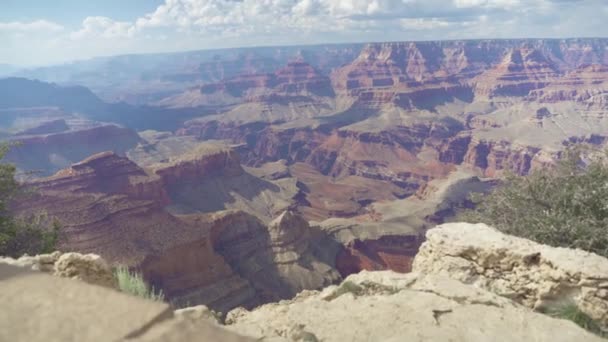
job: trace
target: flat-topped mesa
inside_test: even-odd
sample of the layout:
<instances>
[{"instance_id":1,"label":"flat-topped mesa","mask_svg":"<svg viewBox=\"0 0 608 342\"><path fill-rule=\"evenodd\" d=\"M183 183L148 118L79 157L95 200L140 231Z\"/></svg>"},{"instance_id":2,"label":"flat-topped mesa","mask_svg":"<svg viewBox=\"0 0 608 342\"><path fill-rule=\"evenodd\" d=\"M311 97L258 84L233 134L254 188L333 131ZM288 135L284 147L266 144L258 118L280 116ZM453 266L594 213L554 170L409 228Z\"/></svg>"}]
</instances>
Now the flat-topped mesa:
<instances>
[{"instance_id":1,"label":"flat-topped mesa","mask_svg":"<svg viewBox=\"0 0 608 342\"><path fill-rule=\"evenodd\" d=\"M122 194L132 196L136 198L156 201L161 205L166 205L170 201L158 177L148 175L143 169L127 158L118 155L110 151L106 151L91 156L80 162L74 164L68 168L61 170L51 177L36 180L30 183L38 190L47 191L79 192L107 194Z\"/></svg>"},{"instance_id":2,"label":"flat-topped mesa","mask_svg":"<svg viewBox=\"0 0 608 342\"><path fill-rule=\"evenodd\" d=\"M566 74L565 76L554 81L549 84L544 88L531 91L529 97L531 101L536 101L548 103L553 103L565 101L585 102L591 100L595 96L608 93L608 66L597 64L583 66Z\"/></svg>"},{"instance_id":3,"label":"flat-topped mesa","mask_svg":"<svg viewBox=\"0 0 608 342\"><path fill-rule=\"evenodd\" d=\"M475 85L475 96L483 98L490 98L504 96L526 96L533 90L541 88L545 86L554 80L559 76L559 71L557 67L541 50L529 48L515 48L506 53L506 54L501 62L493 68L484 72L472 81Z\"/></svg>"},{"instance_id":4,"label":"flat-topped mesa","mask_svg":"<svg viewBox=\"0 0 608 342\"><path fill-rule=\"evenodd\" d=\"M43 122L36 126L22 130L14 135L18 136L38 135L45 134L51 134L55 133L64 132L70 129L65 119L56 119Z\"/></svg>"},{"instance_id":5,"label":"flat-topped mesa","mask_svg":"<svg viewBox=\"0 0 608 342\"><path fill-rule=\"evenodd\" d=\"M220 175L227 176L233 176L242 174L244 172L241 166L239 156L237 152L231 148L204 146L167 163L161 163L152 166L155 174L161 177L165 186L169 187L173 184L199 180L205 177Z\"/></svg>"}]
</instances>

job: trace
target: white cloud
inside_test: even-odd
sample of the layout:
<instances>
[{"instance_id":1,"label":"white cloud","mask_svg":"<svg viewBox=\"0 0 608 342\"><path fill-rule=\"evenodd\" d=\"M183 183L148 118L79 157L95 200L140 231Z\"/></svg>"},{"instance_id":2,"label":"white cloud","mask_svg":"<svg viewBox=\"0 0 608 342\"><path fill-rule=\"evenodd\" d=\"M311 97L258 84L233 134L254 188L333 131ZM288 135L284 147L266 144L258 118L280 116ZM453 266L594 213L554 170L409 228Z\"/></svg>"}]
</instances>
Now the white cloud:
<instances>
[{"instance_id":1,"label":"white cloud","mask_svg":"<svg viewBox=\"0 0 608 342\"><path fill-rule=\"evenodd\" d=\"M404 29L419 30L426 30L439 28L443 28L447 27L451 25L451 23L446 21L440 20L436 18L429 19L423 18L406 18L399 21L401 25Z\"/></svg>"},{"instance_id":2,"label":"white cloud","mask_svg":"<svg viewBox=\"0 0 608 342\"><path fill-rule=\"evenodd\" d=\"M79 40L79 39L95 37L112 38L121 38L130 37L133 35L134 31L132 24L128 22L120 22L112 20L111 18L99 16L88 17L83 20L82 27L81 29L70 34L70 38L74 40Z\"/></svg>"},{"instance_id":3,"label":"white cloud","mask_svg":"<svg viewBox=\"0 0 608 342\"><path fill-rule=\"evenodd\" d=\"M64 30L64 27L61 25L50 21L44 20L35 20L37 21L27 22L14 21L10 22L0 22L0 32L13 32L17 33L40 32L59 32Z\"/></svg>"},{"instance_id":4,"label":"white cloud","mask_svg":"<svg viewBox=\"0 0 608 342\"><path fill-rule=\"evenodd\" d=\"M522 0L454 0L454 4L459 8L483 7L492 8L513 8L522 5ZM526 0L526 2L530 4L530 3L534 4L538 0Z\"/></svg>"}]
</instances>

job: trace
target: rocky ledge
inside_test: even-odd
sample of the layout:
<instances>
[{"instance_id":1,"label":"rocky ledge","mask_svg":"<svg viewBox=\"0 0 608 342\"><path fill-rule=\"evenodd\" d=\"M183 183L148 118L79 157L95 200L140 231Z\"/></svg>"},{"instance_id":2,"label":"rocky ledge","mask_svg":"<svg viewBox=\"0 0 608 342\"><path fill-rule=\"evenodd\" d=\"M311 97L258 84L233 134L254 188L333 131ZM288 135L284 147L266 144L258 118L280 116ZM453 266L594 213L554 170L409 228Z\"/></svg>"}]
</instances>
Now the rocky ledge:
<instances>
[{"instance_id":1,"label":"rocky ledge","mask_svg":"<svg viewBox=\"0 0 608 342\"><path fill-rule=\"evenodd\" d=\"M427 232L427 239L414 261L412 274L399 274L391 271L373 272L366 271L350 276L339 286L331 286L321 291L303 291L292 300L262 306L250 312L240 308L229 312L225 320L228 327L239 333L259 338L283 338L290 341L368 341L372 336L374 341L485 341L489 340L512 341L530 340L539 341L600 341L601 339L581 329L570 321L557 319L542 313L566 304L574 305L605 329L608 322L608 260L597 255L579 250L551 247L504 234L484 224L452 223L439 226Z\"/></svg>"},{"instance_id":2,"label":"rocky ledge","mask_svg":"<svg viewBox=\"0 0 608 342\"><path fill-rule=\"evenodd\" d=\"M17 259L5 257L0 257L0 264L6 264L51 274L55 276L73 279L77 279L87 283L112 288L117 288L116 280L113 275L112 269L106 261L97 254L63 253L57 251L50 254L44 254L32 256L25 255Z\"/></svg>"},{"instance_id":3,"label":"rocky ledge","mask_svg":"<svg viewBox=\"0 0 608 342\"><path fill-rule=\"evenodd\" d=\"M321 292L303 292L293 300L265 305L251 312L241 309L231 310L226 319L227 327L241 334L256 337L263 341L468 341L602 341L602 339L585 331L569 321L556 319L530 310L514 302L485 290L470 286L444 276L424 275L418 273L400 274L391 271L373 272L365 271L359 274L349 276L341 285L327 288Z\"/></svg>"},{"instance_id":4,"label":"rocky ledge","mask_svg":"<svg viewBox=\"0 0 608 342\"><path fill-rule=\"evenodd\" d=\"M428 231L426 235L427 240L421 247L414 261L413 270L420 273L445 275L467 284L493 292L533 309L542 311L558 305L573 303L582 311L601 324L604 328L608 328L608 260L595 254L579 250L563 248L554 248L524 239L506 235L484 224L451 223L439 226Z\"/></svg>"},{"instance_id":5,"label":"rocky ledge","mask_svg":"<svg viewBox=\"0 0 608 342\"><path fill-rule=\"evenodd\" d=\"M226 315L222 326L222 316L202 306L172 311L167 305L143 301L108 289L54 277L5 264L16 264L59 275L63 259L87 261L83 264L98 265L100 257L58 253L18 259L0 259L0 295L6 319L0 320L0 340L77 340L81 341L100 340L182 341L201 340L226 341L453 341L605 341L570 321L556 318L539 312L554 305L572 303L598 323L601 330L605 329L608 304L608 260L592 253L562 248L554 248L503 234L483 224L452 223L439 226L427 232L427 238L414 261L412 273L402 274L391 271L363 272L349 276L339 285L332 285L320 291L304 290L292 299L264 305L250 311L243 308L234 309ZM270 231L277 260L288 260L291 250L282 248L279 242L292 241L294 231L277 229L284 226L294 227L297 222L286 213L272 223ZM68 272L70 278L79 278L76 272ZM37 329L32 329L29 322L35 322Z\"/></svg>"}]
</instances>

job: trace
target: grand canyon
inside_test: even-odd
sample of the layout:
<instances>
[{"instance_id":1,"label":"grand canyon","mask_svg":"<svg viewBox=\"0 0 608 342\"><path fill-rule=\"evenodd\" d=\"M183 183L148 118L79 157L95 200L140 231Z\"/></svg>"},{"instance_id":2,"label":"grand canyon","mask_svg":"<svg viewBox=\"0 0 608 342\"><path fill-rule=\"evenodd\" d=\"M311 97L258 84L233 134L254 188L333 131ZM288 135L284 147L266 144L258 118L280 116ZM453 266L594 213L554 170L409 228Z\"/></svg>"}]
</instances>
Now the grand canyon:
<instances>
[{"instance_id":1,"label":"grand canyon","mask_svg":"<svg viewBox=\"0 0 608 342\"><path fill-rule=\"evenodd\" d=\"M202 304L223 313L240 306L248 308L292 297L304 290L322 289L362 270L409 272L427 230L449 219L459 207L467 205L469 193L488 191L507 173L526 174L554 163L567 147L581 142L604 148L608 138L608 38L575 39L465 40L248 48L108 57L62 65L16 71L0 81L0 139L15 144L5 159L17 166L19 179L32 192L12 205L12 210L22 216L43 212L61 221L60 250L100 254L105 260L137 270L177 308Z\"/></svg>"}]
</instances>

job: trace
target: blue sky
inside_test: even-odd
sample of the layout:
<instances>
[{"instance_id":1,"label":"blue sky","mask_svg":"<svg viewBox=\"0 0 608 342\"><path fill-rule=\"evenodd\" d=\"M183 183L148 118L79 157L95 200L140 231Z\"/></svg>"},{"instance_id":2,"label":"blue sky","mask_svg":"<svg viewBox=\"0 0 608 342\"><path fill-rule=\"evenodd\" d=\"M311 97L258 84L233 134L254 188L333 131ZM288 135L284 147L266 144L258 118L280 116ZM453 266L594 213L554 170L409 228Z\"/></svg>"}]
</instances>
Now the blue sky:
<instances>
[{"instance_id":1,"label":"blue sky","mask_svg":"<svg viewBox=\"0 0 608 342\"><path fill-rule=\"evenodd\" d=\"M103 16L112 18L121 21L127 21L136 18L144 13L151 12L164 3L164 0L1 0L2 8L0 12L0 21L4 22L15 21L30 22L40 19L44 19L62 24L71 27L76 28L80 26L84 18L88 16Z\"/></svg>"},{"instance_id":2,"label":"blue sky","mask_svg":"<svg viewBox=\"0 0 608 342\"><path fill-rule=\"evenodd\" d=\"M0 0L0 63L24 66L54 64L97 56L246 46L308 44L372 41L494 38L552 37L590 37L607 36L608 0Z\"/></svg>"}]
</instances>

